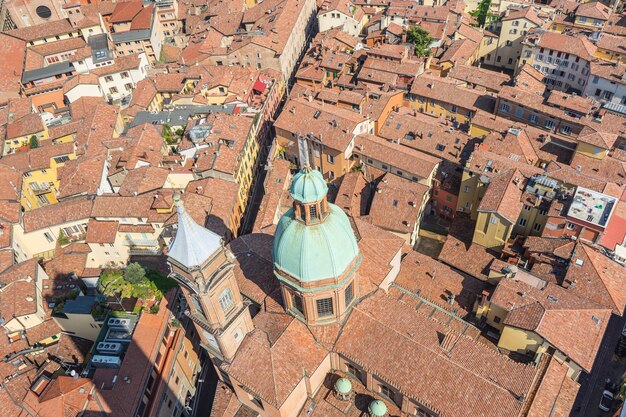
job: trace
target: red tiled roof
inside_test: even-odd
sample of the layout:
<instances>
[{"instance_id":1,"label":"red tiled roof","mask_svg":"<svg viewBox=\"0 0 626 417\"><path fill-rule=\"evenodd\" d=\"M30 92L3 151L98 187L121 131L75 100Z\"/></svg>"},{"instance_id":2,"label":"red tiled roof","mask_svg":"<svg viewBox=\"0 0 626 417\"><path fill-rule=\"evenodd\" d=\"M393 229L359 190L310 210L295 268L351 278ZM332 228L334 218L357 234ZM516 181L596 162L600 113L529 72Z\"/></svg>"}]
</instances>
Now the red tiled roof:
<instances>
[{"instance_id":1,"label":"red tiled roof","mask_svg":"<svg viewBox=\"0 0 626 417\"><path fill-rule=\"evenodd\" d=\"M563 364L554 358L551 358L546 371L543 377L527 415L529 417L544 417L549 415L552 417L569 417L580 385L568 376L569 366L563 362Z\"/></svg>"},{"instance_id":2,"label":"red tiled roof","mask_svg":"<svg viewBox=\"0 0 626 417\"><path fill-rule=\"evenodd\" d=\"M336 351L399 390L404 394L443 417L464 415L499 416L516 416L520 411L523 403L517 400L531 389L536 372L535 367L514 362L503 355L467 336L456 333L443 323L430 318L409 305L384 294L380 291L356 306L345 325L335 347ZM441 340L449 335L449 344L442 346ZM458 381L463 381L463 389L457 389Z\"/></svg>"},{"instance_id":3,"label":"red tiled roof","mask_svg":"<svg viewBox=\"0 0 626 417\"><path fill-rule=\"evenodd\" d=\"M74 199L63 201L56 204L46 206L25 212L23 215L23 223L25 232L27 233L44 228L49 226L58 225L70 222L89 218L93 203L93 199L89 197L80 197Z\"/></svg>"},{"instance_id":4,"label":"red tiled roof","mask_svg":"<svg viewBox=\"0 0 626 417\"><path fill-rule=\"evenodd\" d=\"M577 363L587 371L591 370L612 311L607 308L574 294L569 290L557 285L549 283L542 289L538 289L524 282L513 279L504 279L499 282L489 301L509 312L505 319L504 324L535 332Z\"/></svg>"},{"instance_id":5,"label":"red tiled roof","mask_svg":"<svg viewBox=\"0 0 626 417\"><path fill-rule=\"evenodd\" d=\"M90 243L104 244L107 243L114 243L115 241L119 223L116 221L98 221L94 219L90 219L88 223L87 231L85 239L85 242Z\"/></svg>"},{"instance_id":6,"label":"red tiled roof","mask_svg":"<svg viewBox=\"0 0 626 417\"><path fill-rule=\"evenodd\" d=\"M626 274L624 274L624 267L583 243L579 243L575 249L565 279L569 284L568 291L612 309L617 314L623 314L626 303Z\"/></svg>"},{"instance_id":7,"label":"red tiled roof","mask_svg":"<svg viewBox=\"0 0 626 417\"><path fill-rule=\"evenodd\" d=\"M3 45L2 54L0 54L0 104L5 104L11 98L17 98L21 87L21 76L23 69L24 58L26 53L26 46L24 41L14 38L3 33L0 33L0 43Z\"/></svg>"},{"instance_id":8,"label":"red tiled roof","mask_svg":"<svg viewBox=\"0 0 626 417\"><path fill-rule=\"evenodd\" d=\"M517 170L509 170L492 178L483 197L478 208L478 211L495 212L501 215L511 223L515 225L522 209L523 204L521 200L522 192L520 188L524 180L523 175Z\"/></svg>"},{"instance_id":9,"label":"red tiled roof","mask_svg":"<svg viewBox=\"0 0 626 417\"><path fill-rule=\"evenodd\" d=\"M36 281L44 278L38 275L39 266L36 258L34 258L9 267L0 274L0 282L3 288L0 294L0 311L5 321L10 321L13 317L26 315L35 313L37 310L37 298ZM30 276L30 281L26 280Z\"/></svg>"},{"instance_id":10,"label":"red tiled roof","mask_svg":"<svg viewBox=\"0 0 626 417\"><path fill-rule=\"evenodd\" d=\"M291 318L291 322L277 340L271 343L266 332L259 329L255 330L246 337L239 348L228 370L231 377L243 383L262 399L275 406L280 407L305 375L312 375L327 355L327 351L317 344L305 325L298 320Z\"/></svg>"}]
</instances>

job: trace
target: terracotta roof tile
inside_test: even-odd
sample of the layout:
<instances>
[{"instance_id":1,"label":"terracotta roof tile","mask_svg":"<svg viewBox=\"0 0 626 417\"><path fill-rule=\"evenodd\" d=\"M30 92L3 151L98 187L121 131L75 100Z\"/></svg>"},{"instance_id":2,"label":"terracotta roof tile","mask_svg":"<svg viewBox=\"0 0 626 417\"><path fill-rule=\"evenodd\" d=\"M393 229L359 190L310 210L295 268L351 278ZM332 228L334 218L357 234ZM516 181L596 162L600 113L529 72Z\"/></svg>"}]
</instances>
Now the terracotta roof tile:
<instances>
[{"instance_id":1,"label":"terracotta roof tile","mask_svg":"<svg viewBox=\"0 0 626 417\"><path fill-rule=\"evenodd\" d=\"M356 136L354 152L392 166L403 171L414 175L421 179L429 178L440 162L439 158L417 151L409 147L400 145L371 134L361 134Z\"/></svg>"},{"instance_id":2,"label":"terracotta roof tile","mask_svg":"<svg viewBox=\"0 0 626 417\"><path fill-rule=\"evenodd\" d=\"M17 120L13 121L8 124L7 133L7 139L11 139L34 134L44 131L44 125L42 119L40 115L35 113L31 113Z\"/></svg>"},{"instance_id":3,"label":"terracotta roof tile","mask_svg":"<svg viewBox=\"0 0 626 417\"><path fill-rule=\"evenodd\" d=\"M10 321L13 317L34 314L37 310L37 295L36 284L37 280L43 279L43 276L38 276L38 272L39 266L36 259L32 259L9 267L0 274L0 283L4 289L0 293L0 314L5 321Z\"/></svg>"},{"instance_id":4,"label":"terracotta roof tile","mask_svg":"<svg viewBox=\"0 0 626 417\"><path fill-rule=\"evenodd\" d=\"M234 378L243 383L264 400L278 407L282 405L292 391L304 376L305 371L307 376L313 373L329 353L317 344L304 324L297 320L291 318L291 322L278 339L271 344L266 332L256 329L246 337L239 348L229 368L229 374Z\"/></svg>"},{"instance_id":5,"label":"terracotta roof tile","mask_svg":"<svg viewBox=\"0 0 626 417\"><path fill-rule=\"evenodd\" d=\"M429 99L436 100L452 104L467 110L475 111L479 108L490 111L494 101L493 97L486 93L482 93L460 86L460 82L456 80L453 81L430 75L425 73L415 79L411 87L411 94Z\"/></svg>"},{"instance_id":6,"label":"terracotta roof tile","mask_svg":"<svg viewBox=\"0 0 626 417\"><path fill-rule=\"evenodd\" d=\"M524 181L523 175L518 170L509 170L492 178L483 197L478 208L479 211L496 212L508 220L511 224L516 224L523 205L521 200L522 192L521 187Z\"/></svg>"},{"instance_id":7,"label":"terracotta roof tile","mask_svg":"<svg viewBox=\"0 0 626 417\"><path fill-rule=\"evenodd\" d=\"M130 196L140 194L142 194L162 188L165 183L170 171L166 169L149 166L145 166L130 170L124 179L118 193L123 196Z\"/></svg>"},{"instance_id":8,"label":"terracotta roof tile","mask_svg":"<svg viewBox=\"0 0 626 417\"><path fill-rule=\"evenodd\" d=\"M488 280L489 267L496 258L496 254L477 244L472 244L473 233L475 228L475 222L471 220L468 216L462 213L457 213L456 215L438 259L453 267L481 280Z\"/></svg>"},{"instance_id":9,"label":"terracotta roof tile","mask_svg":"<svg viewBox=\"0 0 626 417\"><path fill-rule=\"evenodd\" d=\"M504 83L509 83L511 79L509 75L482 68L475 67L467 65L457 65L448 73L448 77L450 77L472 85L480 86L498 92Z\"/></svg>"},{"instance_id":10,"label":"terracotta roof tile","mask_svg":"<svg viewBox=\"0 0 626 417\"><path fill-rule=\"evenodd\" d=\"M27 233L47 227L85 219L86 220L90 217L90 213L92 209L93 201L92 197L85 196L60 202L56 204L46 206L25 212L23 215L23 223L25 232Z\"/></svg>"},{"instance_id":11,"label":"terracotta roof tile","mask_svg":"<svg viewBox=\"0 0 626 417\"><path fill-rule=\"evenodd\" d=\"M488 416L517 415L523 404L517 399L531 388L536 371L532 366L516 363L486 346L467 336L456 334L443 323L434 320L416 310L411 306L384 295L380 291L355 307L347 322L335 347L337 352L355 362L405 394L443 417L467 414ZM452 333L454 342L442 348L441 340ZM466 381L465 390L453 389L455 383L460 380ZM415 375L423 376L416 380Z\"/></svg>"},{"instance_id":12,"label":"terracotta roof tile","mask_svg":"<svg viewBox=\"0 0 626 417\"><path fill-rule=\"evenodd\" d=\"M352 140L353 132L358 124L367 120L366 117L352 111L338 107L332 106L324 106L320 103L316 102L309 102L303 99L290 99L285 105L284 111L280 115L274 124L278 129L283 129L289 132L300 133L312 131L317 135L323 137L324 144L333 149L344 152ZM319 112L318 118L313 117Z\"/></svg>"},{"instance_id":13,"label":"terracotta roof tile","mask_svg":"<svg viewBox=\"0 0 626 417\"><path fill-rule=\"evenodd\" d=\"M593 1L591 2L583 3L578 6L575 12L576 16L580 16L585 17L607 21L611 13L611 9L607 6L598 1Z\"/></svg>"},{"instance_id":14,"label":"terracotta roof tile","mask_svg":"<svg viewBox=\"0 0 626 417\"><path fill-rule=\"evenodd\" d=\"M367 182L361 172L349 172L342 177L341 184L334 203L347 213L353 217L358 217L366 214L367 205L369 200L370 192Z\"/></svg>"},{"instance_id":15,"label":"terracotta roof tile","mask_svg":"<svg viewBox=\"0 0 626 417\"><path fill-rule=\"evenodd\" d=\"M12 30L4 33L10 36L27 41L33 41L44 38L68 33L73 31L74 29L68 19L55 20L57 21L48 22L26 27Z\"/></svg>"},{"instance_id":16,"label":"terracotta roof tile","mask_svg":"<svg viewBox=\"0 0 626 417\"><path fill-rule=\"evenodd\" d=\"M377 184L377 191L374 193L369 214L371 222L377 226L394 232L403 234L408 233L409 235L413 232L415 224L420 218L420 212L423 200L429 191L429 187L419 183L410 181L392 174L386 174L382 180Z\"/></svg>"},{"instance_id":17,"label":"terracotta roof tile","mask_svg":"<svg viewBox=\"0 0 626 417\"><path fill-rule=\"evenodd\" d=\"M623 314L626 303L626 274L624 274L624 267L583 243L579 243L575 249L565 279L568 286L568 291L612 309L617 314Z\"/></svg>"},{"instance_id":18,"label":"terracotta roof tile","mask_svg":"<svg viewBox=\"0 0 626 417\"><path fill-rule=\"evenodd\" d=\"M95 243L97 244L114 243L116 238L119 222L115 221L98 221L94 219L89 219L85 241L87 243Z\"/></svg>"},{"instance_id":19,"label":"terracotta roof tile","mask_svg":"<svg viewBox=\"0 0 626 417\"><path fill-rule=\"evenodd\" d=\"M549 415L553 417L568 417L571 411L580 386L577 382L573 381L567 374L570 368L565 364L563 364L554 358L551 358L546 371L543 377L531 406L528 412L528 417L543 417Z\"/></svg>"},{"instance_id":20,"label":"terracotta roof tile","mask_svg":"<svg viewBox=\"0 0 626 417\"><path fill-rule=\"evenodd\" d=\"M506 317L504 323L509 325L536 332L589 372L593 364L611 314L611 310L587 299L581 298L568 290L557 285L548 283L541 289L536 288L524 282L513 279L504 279L499 282L489 301L513 314L510 321Z\"/></svg>"},{"instance_id":21,"label":"terracotta roof tile","mask_svg":"<svg viewBox=\"0 0 626 417\"><path fill-rule=\"evenodd\" d=\"M588 61L592 61L596 48L592 43L582 36L576 36L548 31L544 31L539 35L539 39L537 45L545 48L567 53L584 59Z\"/></svg>"},{"instance_id":22,"label":"terracotta roof tile","mask_svg":"<svg viewBox=\"0 0 626 417\"><path fill-rule=\"evenodd\" d=\"M3 52L0 58L0 104L6 104L9 99L18 98L21 86L21 76L23 69L23 65L26 52L26 46L24 41L14 38L3 33L0 33L0 41L3 46Z\"/></svg>"},{"instance_id":23,"label":"terracotta roof tile","mask_svg":"<svg viewBox=\"0 0 626 417\"><path fill-rule=\"evenodd\" d=\"M106 163L106 155L91 157L81 157L66 162L64 166L60 167L57 171L57 176L60 182L59 193L58 198L61 199L79 195L84 195L88 194L95 195L101 184L103 171Z\"/></svg>"},{"instance_id":24,"label":"terracotta roof tile","mask_svg":"<svg viewBox=\"0 0 626 417\"><path fill-rule=\"evenodd\" d=\"M435 303L441 307L450 311L457 310L457 314L462 317L471 315L477 295L481 294L485 287L485 283L451 268L447 265L432 258L415 251L410 251L402 260L400 272L394 283ZM450 295L454 295L454 300L450 301Z\"/></svg>"}]
</instances>

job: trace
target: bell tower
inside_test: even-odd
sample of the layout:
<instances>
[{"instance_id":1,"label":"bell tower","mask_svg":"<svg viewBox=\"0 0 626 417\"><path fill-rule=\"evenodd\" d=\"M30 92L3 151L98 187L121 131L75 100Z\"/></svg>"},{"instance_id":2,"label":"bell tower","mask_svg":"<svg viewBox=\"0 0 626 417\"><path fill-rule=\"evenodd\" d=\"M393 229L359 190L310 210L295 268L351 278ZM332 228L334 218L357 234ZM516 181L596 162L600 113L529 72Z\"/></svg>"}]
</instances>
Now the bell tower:
<instances>
[{"instance_id":1,"label":"bell tower","mask_svg":"<svg viewBox=\"0 0 626 417\"><path fill-rule=\"evenodd\" d=\"M224 247L222 240L218 235L196 223L186 211L179 195L175 194L174 201L178 215L177 233L169 248L168 261L171 270L170 277L177 280L181 285L189 306L185 314L194 322L205 348L213 358L228 361L232 359L246 334L254 329L248 306L249 302L242 298L233 270L235 259L231 252Z\"/></svg>"}]
</instances>

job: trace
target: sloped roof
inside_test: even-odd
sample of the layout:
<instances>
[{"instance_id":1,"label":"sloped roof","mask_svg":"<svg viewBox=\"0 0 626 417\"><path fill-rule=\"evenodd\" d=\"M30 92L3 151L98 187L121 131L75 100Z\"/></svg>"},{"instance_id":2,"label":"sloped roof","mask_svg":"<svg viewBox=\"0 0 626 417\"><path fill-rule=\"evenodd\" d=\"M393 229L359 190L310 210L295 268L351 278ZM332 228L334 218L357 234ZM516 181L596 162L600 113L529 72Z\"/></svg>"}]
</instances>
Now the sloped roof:
<instances>
[{"instance_id":1,"label":"sloped roof","mask_svg":"<svg viewBox=\"0 0 626 417\"><path fill-rule=\"evenodd\" d=\"M572 255L572 259L565 278L570 284L568 291L610 308L617 314L623 314L626 303L626 275L624 267L585 244L579 242Z\"/></svg>"},{"instance_id":2,"label":"sloped roof","mask_svg":"<svg viewBox=\"0 0 626 417\"><path fill-rule=\"evenodd\" d=\"M516 182L521 182L524 178L522 174L517 170L509 170L501 174L492 178L478 208L479 211L496 212L515 225L523 206L521 199L522 191Z\"/></svg>"},{"instance_id":3,"label":"sloped roof","mask_svg":"<svg viewBox=\"0 0 626 417\"><path fill-rule=\"evenodd\" d=\"M498 352L467 336L455 333L443 323L433 320L410 305L383 294L379 291L355 307L343 329L334 350L401 390L403 394L436 411L442 417L465 415L498 416L513 416L519 413L524 404L517 399L528 393L536 373L535 367L514 362ZM447 334L452 341L451 345L443 346L441 341ZM459 381L463 381L463 389L458 389Z\"/></svg>"},{"instance_id":4,"label":"sloped roof","mask_svg":"<svg viewBox=\"0 0 626 417\"><path fill-rule=\"evenodd\" d=\"M612 313L610 309L573 293L569 290L555 284L548 283L544 288L540 289L516 279L505 279L500 281L491 297L491 302L509 312L505 319L504 324L535 332L588 371L591 370L594 361L610 317Z\"/></svg>"},{"instance_id":5,"label":"sloped roof","mask_svg":"<svg viewBox=\"0 0 626 417\"><path fill-rule=\"evenodd\" d=\"M277 339L272 342L265 331L257 329L248 335L239 348L229 368L229 374L243 383L264 400L278 407L281 406L305 374L311 376L328 354L315 340L304 324L291 317L291 321Z\"/></svg>"}]
</instances>

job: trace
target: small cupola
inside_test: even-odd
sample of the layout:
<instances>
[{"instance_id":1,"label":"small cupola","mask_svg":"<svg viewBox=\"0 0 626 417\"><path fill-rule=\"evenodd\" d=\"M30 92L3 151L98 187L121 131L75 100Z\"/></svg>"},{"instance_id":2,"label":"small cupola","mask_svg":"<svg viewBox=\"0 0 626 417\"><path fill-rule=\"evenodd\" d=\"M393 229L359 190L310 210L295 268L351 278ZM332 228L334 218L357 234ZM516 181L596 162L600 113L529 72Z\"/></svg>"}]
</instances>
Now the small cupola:
<instances>
[{"instance_id":1,"label":"small cupola","mask_svg":"<svg viewBox=\"0 0 626 417\"><path fill-rule=\"evenodd\" d=\"M369 404L368 409L368 413L370 417L385 417L388 415L387 411L387 407L385 403L383 401L379 400L374 400Z\"/></svg>"},{"instance_id":2,"label":"small cupola","mask_svg":"<svg viewBox=\"0 0 626 417\"><path fill-rule=\"evenodd\" d=\"M350 380L346 378L338 378L334 385L334 391L335 397L342 401L346 401L351 399L353 392L352 388L352 384Z\"/></svg>"}]
</instances>

